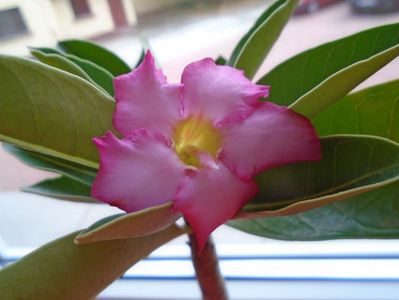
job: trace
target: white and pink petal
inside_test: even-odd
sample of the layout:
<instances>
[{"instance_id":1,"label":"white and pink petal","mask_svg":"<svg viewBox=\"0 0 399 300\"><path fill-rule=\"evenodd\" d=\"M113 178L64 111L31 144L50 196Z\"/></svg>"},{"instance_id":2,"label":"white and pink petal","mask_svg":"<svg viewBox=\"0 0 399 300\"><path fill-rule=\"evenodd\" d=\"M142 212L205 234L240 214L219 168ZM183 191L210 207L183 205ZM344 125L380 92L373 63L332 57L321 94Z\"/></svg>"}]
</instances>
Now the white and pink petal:
<instances>
[{"instance_id":1,"label":"white and pink petal","mask_svg":"<svg viewBox=\"0 0 399 300\"><path fill-rule=\"evenodd\" d=\"M321 159L321 147L317 134L310 121L303 116L285 107L279 106L269 102L262 102L262 104L246 119L241 123L236 123L220 128L222 136L222 145L221 160L234 172L241 178L247 179L251 178L257 173L266 169L280 166L286 164L304 161L313 161Z\"/></svg>"},{"instance_id":2,"label":"white and pink petal","mask_svg":"<svg viewBox=\"0 0 399 300\"><path fill-rule=\"evenodd\" d=\"M185 166L176 155L174 151L170 146L170 141L160 134L155 134L143 129L139 129L130 134L130 138L121 140L117 138L110 132L100 138L94 138L93 140L98 149L100 156L100 168L92 187L92 196L114 206L118 207L127 212L131 212L162 204L172 200L176 193L178 187L184 177Z\"/></svg>"},{"instance_id":3,"label":"white and pink petal","mask_svg":"<svg viewBox=\"0 0 399 300\"><path fill-rule=\"evenodd\" d=\"M145 128L152 131L157 131L167 136L171 136L174 126L181 116L181 92L182 86L179 84L168 84L165 77L160 70L156 68L154 59L149 50L141 65L136 69L128 74L122 75L114 79L116 106L113 120L113 124L116 129L126 137L133 131L140 128Z\"/></svg>"},{"instance_id":4,"label":"white and pink petal","mask_svg":"<svg viewBox=\"0 0 399 300\"><path fill-rule=\"evenodd\" d=\"M210 120L212 120L215 126L219 126L219 124L232 122L244 119L252 112L258 103L259 98L268 96L269 87L254 84L244 76L243 72L228 66L224 66L216 65L214 61L208 57L204 59L190 64L184 69L182 76L183 92L182 91L183 105L183 113L185 117L194 116L203 116Z\"/></svg>"},{"instance_id":5,"label":"white and pink petal","mask_svg":"<svg viewBox=\"0 0 399 300\"><path fill-rule=\"evenodd\" d=\"M187 175L179 188L175 199L173 208L182 213L192 228L198 242L200 249L204 246L209 236L216 228L235 216L240 209L257 193L258 189L255 183L251 181L245 181L240 179L222 164L216 162L197 170L191 170L187 171Z\"/></svg>"}]
</instances>

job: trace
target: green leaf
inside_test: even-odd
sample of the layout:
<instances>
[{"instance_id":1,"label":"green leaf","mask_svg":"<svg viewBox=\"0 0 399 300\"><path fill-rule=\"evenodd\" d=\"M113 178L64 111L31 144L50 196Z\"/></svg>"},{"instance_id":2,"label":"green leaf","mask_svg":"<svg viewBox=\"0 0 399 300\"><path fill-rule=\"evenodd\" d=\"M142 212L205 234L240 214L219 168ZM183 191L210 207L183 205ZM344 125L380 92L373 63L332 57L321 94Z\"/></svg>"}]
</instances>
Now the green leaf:
<instances>
[{"instance_id":1,"label":"green leaf","mask_svg":"<svg viewBox=\"0 0 399 300\"><path fill-rule=\"evenodd\" d=\"M83 70L78 66L70 61L66 58L59 54L46 54L45 52L41 52L37 50L31 50L30 53L41 62L43 63L59 69L78 76L89 81L93 83L96 83L86 74L87 73Z\"/></svg>"},{"instance_id":2,"label":"green leaf","mask_svg":"<svg viewBox=\"0 0 399 300\"><path fill-rule=\"evenodd\" d=\"M43 170L58 173L74 179L83 183L90 186L94 180L97 173L97 169L92 168L71 162L72 161L65 160L40 153L22 149L12 145L8 144L3 144L3 149L14 156L22 162L32 167Z\"/></svg>"},{"instance_id":3,"label":"green leaf","mask_svg":"<svg viewBox=\"0 0 399 300\"><path fill-rule=\"evenodd\" d=\"M336 202L311 210L294 215L279 217L269 217L250 220L240 220L230 223L231 226L249 233L272 238L288 240L316 240L340 238L399 238L399 181L390 184L369 192L349 198L344 201ZM398 134L399 122L398 98L399 80L367 88L366 89L345 97L315 118L314 123L320 134L352 133L371 134L393 139L398 142L399 138Z\"/></svg>"},{"instance_id":4,"label":"green leaf","mask_svg":"<svg viewBox=\"0 0 399 300\"><path fill-rule=\"evenodd\" d=\"M56 178L44 180L36 184L26 187L22 188L22 191L40 195L56 199L71 201L75 202L94 203L102 203L90 197L90 193L91 187L78 181L77 181L65 176L61 176Z\"/></svg>"},{"instance_id":5,"label":"green leaf","mask_svg":"<svg viewBox=\"0 0 399 300\"><path fill-rule=\"evenodd\" d=\"M339 134L345 133L352 134L366 134L379 136L388 138L399 143L399 80L390 82L371 87L347 96L339 100L337 103L321 113L312 121L320 135Z\"/></svg>"},{"instance_id":6,"label":"green leaf","mask_svg":"<svg viewBox=\"0 0 399 300\"><path fill-rule=\"evenodd\" d=\"M322 160L315 162L307 162L288 165L266 171L256 177L259 188L259 194L243 208L243 211L239 217L250 216L264 216L293 214L344 199L376 189L399 180L399 144L380 137L352 135L337 135L322 138Z\"/></svg>"},{"instance_id":7,"label":"green leaf","mask_svg":"<svg viewBox=\"0 0 399 300\"><path fill-rule=\"evenodd\" d=\"M289 106L296 111L312 118L342 97L364 80L399 55L399 24L392 24L370 29L342 39L325 44L299 54L279 65L259 81L260 84L267 84L273 86L268 100L281 105Z\"/></svg>"},{"instance_id":8,"label":"green leaf","mask_svg":"<svg viewBox=\"0 0 399 300\"><path fill-rule=\"evenodd\" d=\"M114 96L114 92L113 81L114 78L112 74L101 66L95 64L89 60L83 59L73 55L64 55L67 59L73 62L83 70L94 82L106 91L109 95Z\"/></svg>"},{"instance_id":9,"label":"green leaf","mask_svg":"<svg viewBox=\"0 0 399 300\"><path fill-rule=\"evenodd\" d=\"M108 130L112 129L112 116L114 108L114 100L86 81L78 77L34 61L21 58L6 56L0 56L0 88L1 92L0 105L0 120L7 120L0 123L0 140L27 149L93 168L98 168L98 154L91 140L95 136L101 136Z\"/></svg>"},{"instance_id":10,"label":"green leaf","mask_svg":"<svg viewBox=\"0 0 399 300\"><path fill-rule=\"evenodd\" d=\"M49 48L30 48L30 53L40 61L46 64L79 76L87 80L106 92L112 96L114 95L113 80L113 75L105 69L95 64L88 60L82 59L76 56L63 53L53 49Z\"/></svg>"},{"instance_id":11,"label":"green leaf","mask_svg":"<svg viewBox=\"0 0 399 300\"><path fill-rule=\"evenodd\" d=\"M237 229L253 234L276 239L289 240L305 240L303 241L332 239L355 238L399 238L399 183L396 182L377 190L357 196L341 202L336 202L319 208L294 215L279 217L271 217L255 219L229 221L229 225Z\"/></svg>"},{"instance_id":12,"label":"green leaf","mask_svg":"<svg viewBox=\"0 0 399 300\"><path fill-rule=\"evenodd\" d=\"M77 164L69 161L50 156L40 153L22 149L9 144L2 144L5 151L15 156L15 157L29 166L43 170L65 175L54 179L48 179L22 189L23 191L62 200L91 203L100 203L90 196L90 187L96 175L97 171L96 169Z\"/></svg>"},{"instance_id":13,"label":"green leaf","mask_svg":"<svg viewBox=\"0 0 399 300\"><path fill-rule=\"evenodd\" d=\"M77 231L52 242L31 253L19 261L7 267L0 271L0 299L55 299L59 300L82 299L92 299L112 282L117 279L129 268L147 256L157 248L179 236L184 232L174 225L164 230L144 237L100 242L84 245L75 245L74 241Z\"/></svg>"},{"instance_id":14,"label":"green leaf","mask_svg":"<svg viewBox=\"0 0 399 300\"><path fill-rule=\"evenodd\" d=\"M82 59L88 60L101 67L109 71L112 75L116 76L130 72L131 68L120 58L116 55L110 51L94 43L86 41L80 40L67 40L57 43L66 53L74 55Z\"/></svg>"},{"instance_id":15,"label":"green leaf","mask_svg":"<svg viewBox=\"0 0 399 300\"><path fill-rule=\"evenodd\" d=\"M258 19L250 29L242 38L234 50L228 64L244 71L248 78L253 78L257 71L281 33L284 27L298 4L298 0L279 0L269 7Z\"/></svg>"},{"instance_id":16,"label":"green leaf","mask_svg":"<svg viewBox=\"0 0 399 300\"><path fill-rule=\"evenodd\" d=\"M231 66L233 66L237 60L237 58L246 42L263 23L266 20L278 9L288 0L278 0L271 4L260 16L249 30L240 40L232 52L227 64Z\"/></svg>"},{"instance_id":17,"label":"green leaf","mask_svg":"<svg viewBox=\"0 0 399 300\"><path fill-rule=\"evenodd\" d=\"M28 47L28 48L31 54L32 52L33 51L40 52L44 54L58 54L62 56L64 54L63 52L59 50L54 48L44 47Z\"/></svg>"},{"instance_id":18,"label":"green leaf","mask_svg":"<svg viewBox=\"0 0 399 300\"><path fill-rule=\"evenodd\" d=\"M167 203L162 205L149 208L133 213L113 215L99 221L94 224L87 229L79 233L75 239L75 243L82 244L96 242L104 240L119 239L134 237L138 237L154 233L164 229L176 221L181 215L171 210L172 202Z\"/></svg>"},{"instance_id":19,"label":"green leaf","mask_svg":"<svg viewBox=\"0 0 399 300\"><path fill-rule=\"evenodd\" d=\"M226 65L227 61L225 57L221 56L218 56L216 60L215 61L216 64L219 65Z\"/></svg>"}]
</instances>

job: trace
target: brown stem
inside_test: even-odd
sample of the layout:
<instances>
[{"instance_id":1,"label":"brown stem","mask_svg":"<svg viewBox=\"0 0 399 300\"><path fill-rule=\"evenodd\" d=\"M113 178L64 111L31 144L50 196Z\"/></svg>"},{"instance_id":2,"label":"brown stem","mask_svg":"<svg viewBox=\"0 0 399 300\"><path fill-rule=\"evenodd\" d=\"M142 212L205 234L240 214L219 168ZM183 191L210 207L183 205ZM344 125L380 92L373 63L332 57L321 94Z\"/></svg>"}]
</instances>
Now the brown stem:
<instances>
[{"instance_id":1,"label":"brown stem","mask_svg":"<svg viewBox=\"0 0 399 300\"><path fill-rule=\"evenodd\" d=\"M206 244L201 252L199 250L198 244L193 234L189 233L189 244L190 244L192 260L196 274L197 280L201 289L202 295L204 300L228 300L228 295L225 286L224 278L221 274L218 263L218 258L216 253L214 244L210 236Z\"/></svg>"}]
</instances>

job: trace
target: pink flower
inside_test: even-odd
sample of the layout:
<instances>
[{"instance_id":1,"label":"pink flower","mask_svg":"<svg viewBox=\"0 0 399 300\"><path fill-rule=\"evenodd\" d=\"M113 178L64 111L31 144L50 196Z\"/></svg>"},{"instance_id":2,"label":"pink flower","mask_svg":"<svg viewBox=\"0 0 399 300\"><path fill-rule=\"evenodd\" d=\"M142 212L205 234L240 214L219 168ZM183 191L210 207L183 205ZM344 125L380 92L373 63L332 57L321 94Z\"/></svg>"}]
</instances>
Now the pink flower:
<instances>
[{"instance_id":1,"label":"pink flower","mask_svg":"<svg viewBox=\"0 0 399 300\"><path fill-rule=\"evenodd\" d=\"M253 180L254 175L269 168L300 161L320 159L320 143L311 123L304 117L286 108L267 102L260 102L259 98L268 96L269 87L254 84L244 77L243 72L227 66L217 66L210 57L190 64L183 71L181 84L168 84L164 75L156 67L151 53L147 52L143 63L131 73L117 77L114 82L116 95L116 109L113 121L114 127L124 136L121 140L109 132L103 137L93 139L100 154L100 168L92 189L92 196L129 212L137 211L173 200L173 210L182 213L193 229L200 246L204 245L211 232L236 214L257 192L257 186Z\"/></svg>"}]
</instances>

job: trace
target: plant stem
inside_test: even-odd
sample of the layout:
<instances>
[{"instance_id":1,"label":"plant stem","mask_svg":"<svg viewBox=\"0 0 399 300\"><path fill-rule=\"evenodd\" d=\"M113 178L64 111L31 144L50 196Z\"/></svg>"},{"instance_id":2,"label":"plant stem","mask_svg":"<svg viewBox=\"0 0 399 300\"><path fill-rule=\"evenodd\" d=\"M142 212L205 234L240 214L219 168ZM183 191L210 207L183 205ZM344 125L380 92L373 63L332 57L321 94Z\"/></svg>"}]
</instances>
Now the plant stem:
<instances>
[{"instance_id":1,"label":"plant stem","mask_svg":"<svg viewBox=\"0 0 399 300\"><path fill-rule=\"evenodd\" d=\"M201 253L199 250L198 244L193 234L189 233L189 243L191 250L191 254L192 260L196 274L197 280L199 284L202 294L203 300L228 300L228 295L225 286L224 278L221 274L219 267L217 254L216 253L214 244L210 236L204 248Z\"/></svg>"}]
</instances>

